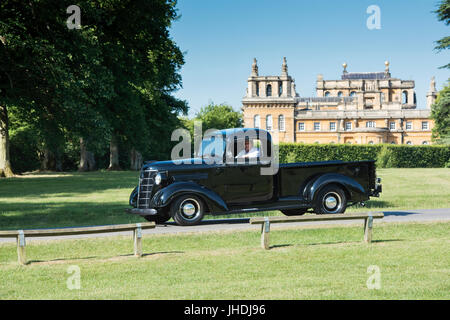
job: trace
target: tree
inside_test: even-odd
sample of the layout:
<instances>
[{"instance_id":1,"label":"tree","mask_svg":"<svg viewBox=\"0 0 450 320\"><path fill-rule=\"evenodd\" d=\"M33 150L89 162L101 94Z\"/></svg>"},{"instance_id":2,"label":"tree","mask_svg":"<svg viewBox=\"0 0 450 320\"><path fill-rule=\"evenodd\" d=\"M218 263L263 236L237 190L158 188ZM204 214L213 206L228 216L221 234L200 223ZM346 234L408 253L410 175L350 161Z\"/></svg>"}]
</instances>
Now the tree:
<instances>
[{"instance_id":1,"label":"tree","mask_svg":"<svg viewBox=\"0 0 450 320\"><path fill-rule=\"evenodd\" d=\"M7 44L0 52L0 87L5 91L0 97L0 105L5 106L2 120L7 122L2 127L8 127L8 107L15 107L15 116L34 128L41 144L43 157L42 169L60 169L64 141L70 137L82 134L95 136L101 127L103 101L112 94L111 86L112 78L109 70L102 66L102 53L98 45L98 32L95 27L86 27L79 30L69 30L66 24L67 15L65 3L48 0L37 1L33 0L24 5L16 1L1 1L0 6L0 33ZM95 5L89 6L90 0L82 2L87 13L94 15L97 9ZM1 136L8 138L7 133Z\"/></svg>"},{"instance_id":2,"label":"tree","mask_svg":"<svg viewBox=\"0 0 450 320\"><path fill-rule=\"evenodd\" d=\"M76 143L80 145L80 170L88 168L95 150L104 149L106 144L110 145L110 169L119 168L119 145L124 145L129 149L148 154L155 152L148 147L167 137L178 122L176 115L187 112L187 104L174 98L169 94L181 86L181 78L177 72L184 62L181 52L169 36L168 29L172 21L177 17L175 8L176 0L135 1L111 0L106 1L80 0L77 4L82 10L82 28L69 30L66 24L67 14L67 2L47 0L29 0L26 5L12 0L0 1L0 31L2 45L0 45L0 126L0 170L10 175L8 111L14 106L15 116L36 131L43 157L42 168L47 169L62 168L62 158L67 142ZM154 127L150 123L154 120L158 122Z\"/></svg>"},{"instance_id":3,"label":"tree","mask_svg":"<svg viewBox=\"0 0 450 320\"><path fill-rule=\"evenodd\" d=\"M209 129L218 129L237 128L242 127L243 121L242 117L242 113L234 111L232 107L228 105L222 104L217 105L211 102L210 104L201 108L199 112L197 112L194 118L190 119L182 118L183 124L185 128L189 130L192 137L194 133L194 121L202 121L202 133Z\"/></svg>"},{"instance_id":4,"label":"tree","mask_svg":"<svg viewBox=\"0 0 450 320\"><path fill-rule=\"evenodd\" d=\"M202 126L202 134L209 129L218 129L216 130L231 128L237 128L242 127L243 122L242 117L242 113L234 111L232 107L228 105L222 104L217 105L212 102L210 104L201 108L196 114L194 118L190 119L186 117L180 117L181 125L183 127L189 131L191 138L191 149L195 154L194 135L194 126L196 121L200 121Z\"/></svg>"},{"instance_id":5,"label":"tree","mask_svg":"<svg viewBox=\"0 0 450 320\"><path fill-rule=\"evenodd\" d=\"M450 0L442 0L442 1L439 6L439 8L434 12L437 14L438 18L439 21L443 21L446 25L450 25ZM450 37L448 36L436 41L437 45L435 49L439 51L443 50L448 49L450 48ZM442 68L449 68L450 70L450 63L446 65L441 67Z\"/></svg>"},{"instance_id":6,"label":"tree","mask_svg":"<svg viewBox=\"0 0 450 320\"><path fill-rule=\"evenodd\" d=\"M432 106L431 117L435 122L433 130L433 138L436 142L441 143L450 144L450 83L446 83L448 84L438 93L438 96L435 102Z\"/></svg>"},{"instance_id":7,"label":"tree","mask_svg":"<svg viewBox=\"0 0 450 320\"><path fill-rule=\"evenodd\" d=\"M149 155L169 151L160 149L159 144L167 145L164 141L170 140L170 135L177 122L178 113L186 113L188 109L186 102L172 98L171 93L181 86L181 78L178 72L184 62L182 53L170 37L168 30L173 20L177 18L175 7L177 1L165 0L152 1L140 0L134 1L114 0L104 3L101 14L96 20L95 24L101 34L100 38L106 67L113 73L115 97L106 103L107 111L104 115L108 122L111 129L110 146L110 170L120 169L119 160L119 154L120 146L125 146L134 160L139 159L141 154ZM154 144L161 150L155 151L149 147ZM137 167L136 161L131 161L131 167Z\"/></svg>"}]
</instances>

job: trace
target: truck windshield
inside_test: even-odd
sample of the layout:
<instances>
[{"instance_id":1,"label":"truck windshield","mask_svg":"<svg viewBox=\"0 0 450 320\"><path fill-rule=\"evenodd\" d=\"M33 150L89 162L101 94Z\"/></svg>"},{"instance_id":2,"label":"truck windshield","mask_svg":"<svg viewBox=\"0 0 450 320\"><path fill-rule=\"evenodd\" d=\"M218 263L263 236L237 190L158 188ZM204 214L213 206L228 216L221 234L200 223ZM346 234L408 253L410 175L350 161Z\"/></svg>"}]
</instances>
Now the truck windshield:
<instances>
[{"instance_id":1,"label":"truck windshield","mask_svg":"<svg viewBox=\"0 0 450 320\"><path fill-rule=\"evenodd\" d=\"M216 136L208 136L210 137L205 137L202 141L201 145L196 155L197 157L210 158L223 158L225 148L226 144L225 140L220 137Z\"/></svg>"}]
</instances>

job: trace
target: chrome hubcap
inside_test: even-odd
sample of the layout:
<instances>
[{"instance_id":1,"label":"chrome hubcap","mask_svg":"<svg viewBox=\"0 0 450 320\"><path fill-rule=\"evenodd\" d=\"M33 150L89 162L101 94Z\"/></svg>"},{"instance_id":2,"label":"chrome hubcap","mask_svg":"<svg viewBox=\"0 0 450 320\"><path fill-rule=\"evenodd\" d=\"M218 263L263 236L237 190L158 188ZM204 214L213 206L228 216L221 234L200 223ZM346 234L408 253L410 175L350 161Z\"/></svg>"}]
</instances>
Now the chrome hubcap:
<instances>
[{"instance_id":1,"label":"chrome hubcap","mask_svg":"<svg viewBox=\"0 0 450 320\"><path fill-rule=\"evenodd\" d=\"M330 193L327 193L323 199L324 199L324 208L332 213L337 212L340 210L341 204L341 199L339 195L337 193L333 192L328 192Z\"/></svg>"},{"instance_id":2,"label":"chrome hubcap","mask_svg":"<svg viewBox=\"0 0 450 320\"><path fill-rule=\"evenodd\" d=\"M328 196L325 200L325 205L328 209L332 209L336 207L337 203L337 199L333 196Z\"/></svg>"},{"instance_id":3,"label":"chrome hubcap","mask_svg":"<svg viewBox=\"0 0 450 320\"><path fill-rule=\"evenodd\" d=\"M184 205L182 209L184 214L191 215L193 215L195 212L195 206L192 204L190 203L188 203Z\"/></svg>"},{"instance_id":4,"label":"chrome hubcap","mask_svg":"<svg viewBox=\"0 0 450 320\"><path fill-rule=\"evenodd\" d=\"M184 219L189 220L194 220L199 216L201 212L200 211L201 207L197 200L190 198L188 198L181 203L180 208L180 212Z\"/></svg>"}]
</instances>

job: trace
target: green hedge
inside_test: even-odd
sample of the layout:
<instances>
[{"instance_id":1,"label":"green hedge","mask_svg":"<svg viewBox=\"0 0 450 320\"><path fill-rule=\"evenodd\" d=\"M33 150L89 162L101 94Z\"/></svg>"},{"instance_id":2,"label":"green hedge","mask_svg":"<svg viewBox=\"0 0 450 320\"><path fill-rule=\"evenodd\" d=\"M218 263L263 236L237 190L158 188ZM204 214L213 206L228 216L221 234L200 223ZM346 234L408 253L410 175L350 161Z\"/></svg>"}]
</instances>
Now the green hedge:
<instances>
[{"instance_id":1,"label":"green hedge","mask_svg":"<svg viewBox=\"0 0 450 320\"><path fill-rule=\"evenodd\" d=\"M321 161L336 160L348 161L371 160L377 160L377 167L407 168L430 167L446 167L450 160L450 145L443 146L439 145L427 146L387 145L360 145L338 144L312 144L290 143L280 143L279 149L280 163Z\"/></svg>"}]
</instances>

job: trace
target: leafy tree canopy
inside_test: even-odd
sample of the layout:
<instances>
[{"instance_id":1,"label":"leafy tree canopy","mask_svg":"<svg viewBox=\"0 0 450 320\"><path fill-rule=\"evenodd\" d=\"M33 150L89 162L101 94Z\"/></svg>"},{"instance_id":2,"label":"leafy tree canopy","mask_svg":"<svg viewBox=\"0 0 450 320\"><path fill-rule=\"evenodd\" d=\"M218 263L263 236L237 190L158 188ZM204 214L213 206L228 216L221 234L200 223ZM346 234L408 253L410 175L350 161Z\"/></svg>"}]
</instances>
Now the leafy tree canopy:
<instances>
[{"instance_id":1,"label":"leafy tree canopy","mask_svg":"<svg viewBox=\"0 0 450 320\"><path fill-rule=\"evenodd\" d=\"M439 7L435 12L437 15L439 21L443 21L446 25L450 25L450 0L442 0L442 1L439 6ZM450 37L448 36L436 41L437 46L434 48L439 51L443 50L448 49L450 48ZM442 68L450 68L450 63L446 65L441 67Z\"/></svg>"},{"instance_id":2,"label":"leafy tree canopy","mask_svg":"<svg viewBox=\"0 0 450 320\"><path fill-rule=\"evenodd\" d=\"M450 144L450 83L447 84L439 93L437 98L435 102L432 106L431 116L435 123L433 130L433 139L440 143Z\"/></svg>"},{"instance_id":3,"label":"leafy tree canopy","mask_svg":"<svg viewBox=\"0 0 450 320\"><path fill-rule=\"evenodd\" d=\"M202 131L204 132L209 129L218 129L237 128L242 127L243 124L242 113L234 111L234 110L231 106L224 104L217 104L211 103L208 105L203 107L198 111L193 119L189 119L183 118L182 121L184 125L190 132L192 137L194 130L194 121L202 121Z\"/></svg>"}]
</instances>

